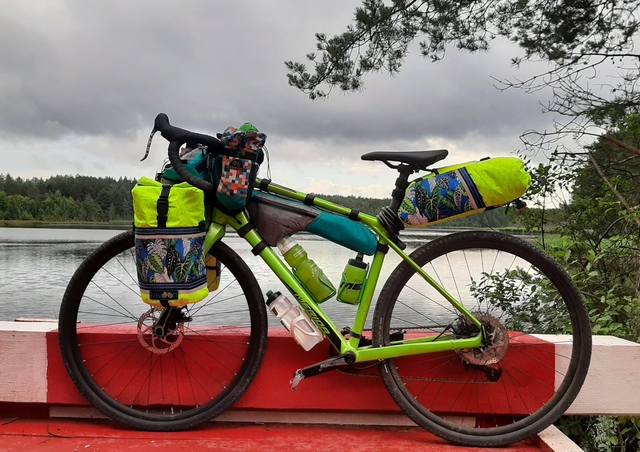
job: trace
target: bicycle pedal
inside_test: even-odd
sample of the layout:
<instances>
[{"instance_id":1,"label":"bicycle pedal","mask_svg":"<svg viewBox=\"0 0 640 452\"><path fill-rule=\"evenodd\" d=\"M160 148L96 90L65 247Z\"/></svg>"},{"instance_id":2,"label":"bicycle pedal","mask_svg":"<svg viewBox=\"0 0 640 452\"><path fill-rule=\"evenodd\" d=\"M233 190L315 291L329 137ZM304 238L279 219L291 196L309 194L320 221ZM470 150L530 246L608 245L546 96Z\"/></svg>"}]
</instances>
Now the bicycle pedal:
<instances>
[{"instance_id":1,"label":"bicycle pedal","mask_svg":"<svg viewBox=\"0 0 640 452\"><path fill-rule=\"evenodd\" d=\"M297 390L301 381L305 378L304 373L299 368L294 374L294 378L290 381L291 389L293 390Z\"/></svg>"}]
</instances>

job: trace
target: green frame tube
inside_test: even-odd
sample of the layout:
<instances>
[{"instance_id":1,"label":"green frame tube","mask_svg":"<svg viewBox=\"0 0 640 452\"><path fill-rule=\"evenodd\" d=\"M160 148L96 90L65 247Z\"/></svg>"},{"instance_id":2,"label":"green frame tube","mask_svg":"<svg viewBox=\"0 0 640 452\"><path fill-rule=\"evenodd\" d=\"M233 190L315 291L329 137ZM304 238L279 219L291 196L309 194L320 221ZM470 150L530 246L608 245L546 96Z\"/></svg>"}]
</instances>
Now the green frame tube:
<instances>
[{"instance_id":1,"label":"green frame tube","mask_svg":"<svg viewBox=\"0 0 640 452\"><path fill-rule=\"evenodd\" d=\"M376 251L362 290L361 300L350 331L356 334L347 340L313 297L297 279L289 267L271 247L261 245L263 240L257 230L252 229L243 237L257 253L289 290L300 305L337 350L343 354L349 352L354 354L357 362L380 360L398 357L468 348L476 348L483 344L483 329L480 321L430 276L392 241L389 234L376 217L358 212L357 220L365 224L377 234L379 245L388 246L406 262L459 311L479 328L480 332L475 338L451 339L450 335L432 336L395 342L385 347L359 347L359 337L363 332L384 261L386 253L380 250ZM228 224L237 231L251 221L244 211L232 216L224 213L217 209L213 209L205 242L206 252L225 235L225 228ZM266 191L294 200L304 202L309 199L307 194L274 184L269 183ZM314 196L312 204L324 210L346 216L351 215L351 210ZM256 186L261 184L258 178Z\"/></svg>"}]
</instances>

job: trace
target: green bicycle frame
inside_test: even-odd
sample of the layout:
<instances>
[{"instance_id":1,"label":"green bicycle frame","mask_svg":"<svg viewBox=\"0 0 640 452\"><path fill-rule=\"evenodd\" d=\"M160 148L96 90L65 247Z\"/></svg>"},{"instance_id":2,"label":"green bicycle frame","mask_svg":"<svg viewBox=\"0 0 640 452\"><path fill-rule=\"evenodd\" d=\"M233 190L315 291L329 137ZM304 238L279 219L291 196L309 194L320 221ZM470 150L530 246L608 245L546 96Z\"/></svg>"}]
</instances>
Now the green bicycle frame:
<instances>
[{"instance_id":1,"label":"green bicycle frame","mask_svg":"<svg viewBox=\"0 0 640 452\"><path fill-rule=\"evenodd\" d=\"M347 340L310 294L294 275L288 266L271 247L267 246L256 229L250 229L243 238L253 247L254 254L259 255L284 284L321 331L341 354L352 352L357 363L413 355L479 347L483 345L483 327L478 319L440 285L394 243L388 232L376 217L359 212L357 219L369 227L378 237L378 250L375 254L362 290L361 300L350 333L350 338ZM479 328L480 332L477 336L470 338L454 339L448 334L396 341L384 347L358 346L370 308L374 292L388 248L395 252L461 313ZM211 213L211 220L205 240L207 253L213 245L225 235L225 226L228 225L237 231L251 222L245 211L232 216L214 208ZM296 201L304 202L307 194L274 184L269 182L267 191ZM313 201L313 205L327 211L346 216L352 213L350 209L316 197ZM258 178L256 185L261 184Z\"/></svg>"}]
</instances>

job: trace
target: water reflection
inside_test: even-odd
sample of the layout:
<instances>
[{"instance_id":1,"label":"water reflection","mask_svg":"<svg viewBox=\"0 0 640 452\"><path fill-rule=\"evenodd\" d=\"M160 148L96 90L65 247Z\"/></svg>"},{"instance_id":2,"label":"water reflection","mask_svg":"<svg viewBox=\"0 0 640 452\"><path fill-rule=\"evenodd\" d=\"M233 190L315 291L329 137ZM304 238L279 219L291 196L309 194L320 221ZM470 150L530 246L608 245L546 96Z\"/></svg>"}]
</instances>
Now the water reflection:
<instances>
[{"instance_id":1,"label":"water reflection","mask_svg":"<svg viewBox=\"0 0 640 452\"><path fill-rule=\"evenodd\" d=\"M0 257L0 282L4 296L0 320L11 321L19 317L40 318L57 318L61 300L68 282L76 269L90 252L106 240L121 232L117 230L24 228L0 228L0 245L4 246ZM308 234L298 234L294 237L306 250L310 258L314 259L337 288L344 267L349 259L355 256L354 252ZM264 262L252 254L248 244L236 236L228 235L224 241L235 249L251 268L259 282L263 293L271 290L289 294L285 287L271 272ZM332 299L321 305L338 327L350 326L356 311L355 306L340 303ZM394 253L389 252L380 279L384 281L400 260ZM408 243L408 252L420 245L425 239L420 235L408 233L403 239ZM278 326L280 322L270 316L269 321L270 326ZM379 284L374 296L375 301L383 284ZM370 262L372 258L364 258Z\"/></svg>"},{"instance_id":2,"label":"water reflection","mask_svg":"<svg viewBox=\"0 0 640 452\"><path fill-rule=\"evenodd\" d=\"M43 318L57 318L61 299L71 275L86 256L102 242L115 235L121 231L65 229L0 228L0 245L4 249L0 255L0 282L3 298L0 320L11 321L20 317Z\"/></svg>"}]
</instances>

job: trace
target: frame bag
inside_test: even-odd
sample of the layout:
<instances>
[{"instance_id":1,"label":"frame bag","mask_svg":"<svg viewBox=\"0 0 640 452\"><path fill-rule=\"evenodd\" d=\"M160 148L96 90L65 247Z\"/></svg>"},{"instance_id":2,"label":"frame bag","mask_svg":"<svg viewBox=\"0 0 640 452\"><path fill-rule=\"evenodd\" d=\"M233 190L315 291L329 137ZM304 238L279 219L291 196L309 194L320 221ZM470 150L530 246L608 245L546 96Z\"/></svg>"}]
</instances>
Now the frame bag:
<instances>
[{"instance_id":1,"label":"frame bag","mask_svg":"<svg viewBox=\"0 0 640 452\"><path fill-rule=\"evenodd\" d=\"M252 222L262 237L269 246L276 246L279 241L295 232L306 231L363 254L372 255L377 251L377 238L366 226L343 216L337 215L291 200L262 192L258 192L247 202L247 210Z\"/></svg>"},{"instance_id":2,"label":"frame bag","mask_svg":"<svg viewBox=\"0 0 640 452\"><path fill-rule=\"evenodd\" d=\"M398 215L406 227L420 227L457 218L507 204L517 199L525 193L531 184L531 178L520 159L511 157L501 157L436 169L430 174L411 182L405 192L405 196L398 211Z\"/></svg>"},{"instance_id":3,"label":"frame bag","mask_svg":"<svg viewBox=\"0 0 640 452\"><path fill-rule=\"evenodd\" d=\"M182 306L202 300L208 295L204 245L206 232L203 192L187 183L173 185L163 184L143 177L133 189L135 238L135 256L140 293L143 301L151 306Z\"/></svg>"}]
</instances>

